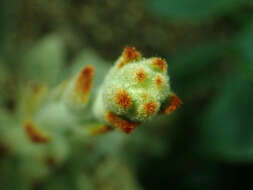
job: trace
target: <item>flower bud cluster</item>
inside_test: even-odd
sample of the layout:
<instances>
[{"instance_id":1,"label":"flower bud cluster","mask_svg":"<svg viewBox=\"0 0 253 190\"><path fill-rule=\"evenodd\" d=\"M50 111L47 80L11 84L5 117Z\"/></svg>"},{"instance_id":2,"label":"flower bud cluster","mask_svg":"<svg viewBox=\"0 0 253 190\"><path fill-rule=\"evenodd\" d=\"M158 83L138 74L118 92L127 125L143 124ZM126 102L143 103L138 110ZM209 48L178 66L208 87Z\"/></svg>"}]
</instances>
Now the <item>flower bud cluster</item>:
<instances>
[{"instance_id":1,"label":"flower bud cluster","mask_svg":"<svg viewBox=\"0 0 253 190\"><path fill-rule=\"evenodd\" d=\"M167 65L165 60L157 57L147 58L143 58L139 52L134 48L130 47L126 47L121 55L107 75L104 82L99 90L97 99L94 106L94 111L96 116L107 123L109 125L120 129L127 133L129 133L139 124L153 117L158 113L169 113L169 111L163 111L168 110L171 105L170 101L171 97L171 91L169 82L169 78L167 74ZM179 106L181 101L177 98Z\"/></svg>"}]
</instances>

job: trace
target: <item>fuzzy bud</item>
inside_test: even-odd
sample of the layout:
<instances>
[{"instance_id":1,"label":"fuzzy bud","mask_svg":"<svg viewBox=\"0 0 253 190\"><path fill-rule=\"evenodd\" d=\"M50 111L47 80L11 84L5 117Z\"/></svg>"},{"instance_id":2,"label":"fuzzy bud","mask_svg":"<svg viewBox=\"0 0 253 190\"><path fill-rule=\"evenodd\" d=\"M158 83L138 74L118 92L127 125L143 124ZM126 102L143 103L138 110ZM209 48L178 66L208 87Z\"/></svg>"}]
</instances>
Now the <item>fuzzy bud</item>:
<instances>
[{"instance_id":1,"label":"fuzzy bud","mask_svg":"<svg viewBox=\"0 0 253 190\"><path fill-rule=\"evenodd\" d=\"M111 69L107 75L98 93L97 99L94 106L94 112L97 117L107 123L107 124L120 129L127 133L131 133L137 125L151 118L162 111L161 109L168 100L168 97L170 97L171 91L169 82L169 78L167 74L167 65L164 59L153 57L155 58L142 58L140 53L135 48L127 47Z\"/></svg>"}]
</instances>

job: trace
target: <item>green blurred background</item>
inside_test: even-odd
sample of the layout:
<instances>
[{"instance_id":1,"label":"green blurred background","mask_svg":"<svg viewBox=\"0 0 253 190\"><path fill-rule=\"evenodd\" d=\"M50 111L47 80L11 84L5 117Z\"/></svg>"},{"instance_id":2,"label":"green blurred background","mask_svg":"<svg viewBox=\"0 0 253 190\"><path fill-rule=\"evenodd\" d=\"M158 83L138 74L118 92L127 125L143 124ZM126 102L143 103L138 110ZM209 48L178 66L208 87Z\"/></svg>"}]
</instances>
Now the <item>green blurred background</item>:
<instances>
[{"instance_id":1,"label":"green blurred background","mask_svg":"<svg viewBox=\"0 0 253 190\"><path fill-rule=\"evenodd\" d=\"M44 80L42 72L47 72L39 62L42 60L63 63L65 73L73 64L73 60L84 51L91 51L106 64L112 64L126 45L134 46L147 57L154 56L160 56L166 59L173 89L184 102L183 106L170 116L169 120L158 126L151 123L149 136L138 142L137 134L133 144L125 149L130 157L127 162L135 169L135 178L141 189L185 189L189 190L228 189L253 189L253 110L253 30L253 0L94 0L1 0L0 5L0 108L14 117L17 111L18 94L22 82L31 80L36 81ZM0 190L10 190L9 185L3 186L8 168L4 167L8 151L4 145L0 143ZM47 189L46 181L50 181L50 176L42 182L33 184L32 189ZM0 116L0 127L7 128L5 120ZM7 178L15 179L15 168ZM57 84L56 80L47 78L47 83ZM62 181L74 178L74 174L59 180ZM91 189L84 185L80 185L81 189ZM145 133L145 128L134 133ZM57 184L53 189L64 189ZM39 69L39 73L28 74ZM125 177L118 168L120 176ZM61 167L57 175L61 175ZM117 175L111 177L118 180ZM70 185L70 189L78 189ZM158 142L159 145L149 146ZM36 53L30 52L37 49Z\"/></svg>"}]
</instances>

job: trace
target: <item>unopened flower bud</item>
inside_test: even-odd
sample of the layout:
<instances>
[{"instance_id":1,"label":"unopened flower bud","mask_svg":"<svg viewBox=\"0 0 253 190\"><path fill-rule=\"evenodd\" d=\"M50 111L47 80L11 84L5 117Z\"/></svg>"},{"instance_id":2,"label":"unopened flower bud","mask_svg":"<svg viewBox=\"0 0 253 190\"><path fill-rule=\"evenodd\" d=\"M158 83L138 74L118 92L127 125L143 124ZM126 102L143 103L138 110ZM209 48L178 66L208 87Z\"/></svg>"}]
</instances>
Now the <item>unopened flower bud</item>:
<instances>
[{"instance_id":1,"label":"unopened flower bud","mask_svg":"<svg viewBox=\"0 0 253 190\"><path fill-rule=\"evenodd\" d=\"M108 124L114 127L119 128L129 134L141 122L143 122L161 112L161 108L168 102L168 97L170 97L171 91L169 82L169 78L167 74L167 65L164 59L154 57L152 58L142 58L140 53L135 48L127 47L106 76L105 80L100 89L95 103L94 110L96 116ZM163 111L167 113L170 111Z\"/></svg>"}]
</instances>

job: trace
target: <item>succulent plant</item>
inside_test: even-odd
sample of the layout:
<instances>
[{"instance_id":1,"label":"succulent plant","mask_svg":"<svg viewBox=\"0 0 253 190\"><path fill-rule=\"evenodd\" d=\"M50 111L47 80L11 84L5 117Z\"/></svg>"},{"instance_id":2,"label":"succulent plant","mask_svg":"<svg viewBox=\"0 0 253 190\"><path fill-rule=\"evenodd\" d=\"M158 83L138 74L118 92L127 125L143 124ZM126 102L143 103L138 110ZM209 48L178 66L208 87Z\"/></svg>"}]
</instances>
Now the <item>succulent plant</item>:
<instances>
[{"instance_id":1,"label":"succulent plant","mask_svg":"<svg viewBox=\"0 0 253 190\"><path fill-rule=\"evenodd\" d=\"M23 185L22 189L32 189L37 182L41 183L46 187L52 185L47 182L47 177L53 175L53 179L59 178L56 171L71 168L82 184L92 186L97 189L96 184L88 177L88 173L83 174L82 168L90 168L95 178L101 181L105 180L111 185L117 187L123 182L133 187L125 189L138 189L138 185L129 169L115 153L123 155L122 148L129 138L125 134L131 133L138 125L145 124L146 120L151 120L157 115L170 113L180 106L181 100L171 91L166 61L158 57L144 58L134 47L126 47L122 54L111 68L107 68L103 61L89 51L85 51L75 63L71 73L64 74L61 64L62 60L62 42L55 36L50 36L25 54L22 67L27 78L20 78L20 89L16 92L17 100L16 107L12 114L0 108L0 122L7 124L0 127L0 157L6 161L0 165L11 169L0 171L0 175L7 177L0 180L0 189L18 189L19 183ZM96 174L110 171L110 176L118 176L118 167L123 168L123 173L119 181ZM13 165L18 168L14 184L11 179ZM137 133L136 137L132 135L133 144L135 138L142 139L147 138L145 133ZM114 168L111 162L112 157L118 164ZM108 168L96 166L109 164ZM123 132L112 132L115 128ZM61 76L58 84L57 73ZM156 147L160 143L151 142ZM74 163L81 164L77 168ZM84 59L88 64L84 66ZM86 182L81 182L84 177ZM108 158L103 161L103 157ZM110 144L105 146L106 142Z\"/></svg>"},{"instance_id":2,"label":"succulent plant","mask_svg":"<svg viewBox=\"0 0 253 190\"><path fill-rule=\"evenodd\" d=\"M78 125L82 119L82 114L89 115L91 111L85 107L91 105L93 113L91 117L96 124L95 126L88 126L89 134L100 134L111 131L112 129L116 128L128 134L132 132L137 126L159 114L169 114L180 106L181 101L171 90L169 79L167 72L167 65L165 60L157 57L147 58L143 58L140 52L132 47L126 47L123 52L114 65L109 71L104 80L95 94L95 98L89 98L92 90L95 67L91 65L84 66L76 75L65 81L50 93L48 93L45 103L38 110L34 117L26 120L24 124L27 133L32 141L41 142L47 142L50 138L49 134L54 135L52 131L56 124L52 118L52 122L48 114L52 113L62 120L61 129L67 122L70 125ZM34 96L39 96L44 93L44 88L40 87L35 92ZM51 132L46 132L47 128L41 126L49 126Z\"/></svg>"}]
</instances>

